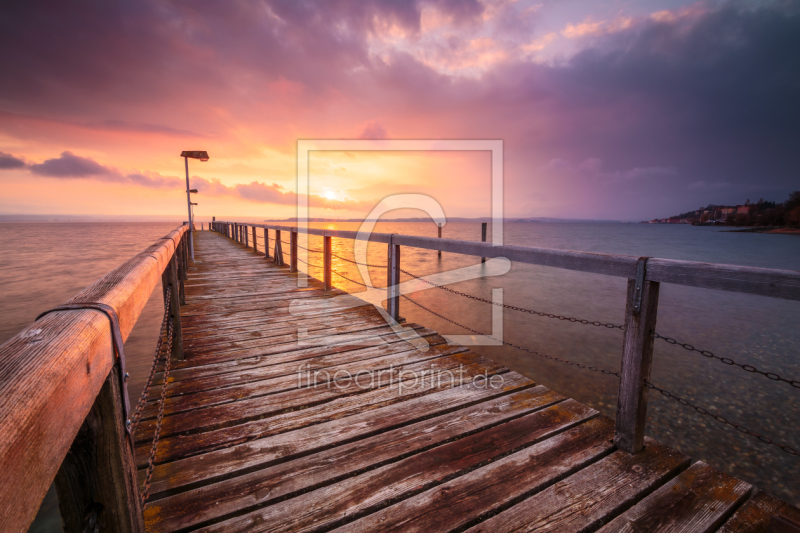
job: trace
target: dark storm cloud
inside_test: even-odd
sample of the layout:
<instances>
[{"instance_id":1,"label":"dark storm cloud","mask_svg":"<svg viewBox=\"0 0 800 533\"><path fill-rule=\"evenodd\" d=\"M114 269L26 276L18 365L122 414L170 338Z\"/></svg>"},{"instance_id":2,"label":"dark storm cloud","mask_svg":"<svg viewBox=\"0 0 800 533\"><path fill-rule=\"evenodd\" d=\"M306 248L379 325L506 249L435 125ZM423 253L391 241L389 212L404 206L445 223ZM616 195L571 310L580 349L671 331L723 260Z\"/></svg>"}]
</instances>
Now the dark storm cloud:
<instances>
[{"instance_id":1,"label":"dark storm cloud","mask_svg":"<svg viewBox=\"0 0 800 533\"><path fill-rule=\"evenodd\" d=\"M9 169L24 168L26 163L22 160L4 152L0 152L0 169Z\"/></svg>"},{"instance_id":2,"label":"dark storm cloud","mask_svg":"<svg viewBox=\"0 0 800 533\"><path fill-rule=\"evenodd\" d=\"M164 176L155 172L145 172L123 173L113 168L102 165L90 158L75 155L66 150L57 158L46 159L43 163L26 165L23 161L10 154L0 152L0 169L24 168L37 176L66 180L87 179L111 183L131 184L149 188L168 190L183 190L185 185L184 179L172 176ZM275 183L270 185L255 181L248 184L238 184L231 187L225 185L219 180L193 176L192 184L202 194L212 196L234 196L251 202L293 205L297 204L297 194ZM332 209L350 209L364 207L361 202L350 200L330 200L317 195L311 195L308 199L310 206Z\"/></svg>"},{"instance_id":3,"label":"dark storm cloud","mask_svg":"<svg viewBox=\"0 0 800 533\"><path fill-rule=\"evenodd\" d=\"M46 160L42 163L38 164L33 164L29 167L32 173L45 177L66 178L103 177L108 177L114 180L117 176L114 171L104 166L89 158L77 156L68 151L64 151L59 157Z\"/></svg>"},{"instance_id":4,"label":"dark storm cloud","mask_svg":"<svg viewBox=\"0 0 800 533\"><path fill-rule=\"evenodd\" d=\"M613 219L634 204L617 191L639 192L643 212L647 202L698 203L743 201L742 193L779 199L798 182L796 152L800 137L800 2L700 4L679 16L637 19L627 29L581 41L581 51L567 60L547 65L509 56L474 78L449 77L435 70L407 52L389 50L387 57L370 55L369 40L391 24L412 34L420 32L422 1L377 1L99 2L80 0L70 3L5 3L0 14L0 109L11 112L87 118L91 123L124 130L160 121L158 117L119 116L118 109L182 110L182 117L216 117L207 107L223 108L233 122L247 122L263 99L261 86L284 78L303 87L302 109L329 104L332 95L346 95L342 115L353 114L352 132L362 131L365 117L381 116L381 128L403 136L506 139L508 183L521 195L542 184L534 180L539 168L547 179L547 162L559 158L575 168L584 160L603 159L603 176L632 176L644 169L671 169L644 179L599 179L577 171L560 173L564 186L550 195L556 202L582 209L572 198L578 186ZM483 7L476 0L427 2L464 27L480 24ZM524 21L511 18L501 25L516 37L535 29L535 17ZM278 197L269 185L242 192L243 198ZM194 126L165 121L164 132L202 131ZM689 185L698 183L730 183L727 190ZM395 125L400 119L408 123L404 130ZM60 160L64 172L72 167Z\"/></svg>"}]
</instances>

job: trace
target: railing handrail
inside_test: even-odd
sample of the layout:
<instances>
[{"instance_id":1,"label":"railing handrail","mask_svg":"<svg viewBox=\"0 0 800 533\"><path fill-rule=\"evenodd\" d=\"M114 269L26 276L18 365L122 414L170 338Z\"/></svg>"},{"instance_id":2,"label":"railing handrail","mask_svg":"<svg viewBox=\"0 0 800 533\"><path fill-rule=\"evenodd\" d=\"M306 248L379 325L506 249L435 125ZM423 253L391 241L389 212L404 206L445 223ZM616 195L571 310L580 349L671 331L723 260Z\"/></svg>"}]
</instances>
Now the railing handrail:
<instances>
[{"instance_id":1,"label":"railing handrail","mask_svg":"<svg viewBox=\"0 0 800 533\"><path fill-rule=\"evenodd\" d=\"M313 235L383 243L482 257L505 257L512 261L597 274L634 279L639 258L635 256L511 245L495 245L483 242L385 233L371 233L366 240L355 231L306 228L291 226L217 220L218 224L232 224ZM782 299L800 301L800 271L656 258L650 258L647 262L645 280L709 289L752 294Z\"/></svg>"},{"instance_id":2,"label":"railing handrail","mask_svg":"<svg viewBox=\"0 0 800 533\"><path fill-rule=\"evenodd\" d=\"M0 487L0 522L7 531L24 531L32 521L41 502L115 362L108 317L92 309L50 312L0 346L0 470L5 475ZM123 340L127 338L188 227L184 225L124 263L70 299L67 303L98 302L111 306L117 313Z\"/></svg>"}]
</instances>

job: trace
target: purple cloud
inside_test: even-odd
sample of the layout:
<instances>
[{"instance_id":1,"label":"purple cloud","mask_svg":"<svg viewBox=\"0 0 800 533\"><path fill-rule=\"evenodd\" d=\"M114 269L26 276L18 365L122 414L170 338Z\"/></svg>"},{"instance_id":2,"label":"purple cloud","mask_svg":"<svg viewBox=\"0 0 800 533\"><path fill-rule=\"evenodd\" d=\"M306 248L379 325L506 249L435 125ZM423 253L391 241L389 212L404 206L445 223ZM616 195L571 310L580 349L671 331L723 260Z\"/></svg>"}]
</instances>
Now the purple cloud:
<instances>
[{"instance_id":1,"label":"purple cloud","mask_svg":"<svg viewBox=\"0 0 800 533\"><path fill-rule=\"evenodd\" d=\"M26 163L22 160L4 152L0 152L0 169L9 169L24 168Z\"/></svg>"},{"instance_id":2,"label":"purple cloud","mask_svg":"<svg viewBox=\"0 0 800 533\"><path fill-rule=\"evenodd\" d=\"M64 151L58 158L49 159L39 164L31 164L30 171L35 174L46 177L65 178L107 177L109 181L120 181L116 172L100 164L89 158L77 156L68 151Z\"/></svg>"}]
</instances>

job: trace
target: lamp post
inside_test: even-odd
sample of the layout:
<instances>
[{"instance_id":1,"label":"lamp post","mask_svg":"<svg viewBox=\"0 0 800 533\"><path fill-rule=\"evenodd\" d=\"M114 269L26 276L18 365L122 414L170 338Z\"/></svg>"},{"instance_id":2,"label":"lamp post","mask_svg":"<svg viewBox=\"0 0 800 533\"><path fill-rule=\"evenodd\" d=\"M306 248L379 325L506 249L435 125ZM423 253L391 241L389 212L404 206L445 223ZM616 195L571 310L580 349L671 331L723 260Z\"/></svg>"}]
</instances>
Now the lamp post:
<instances>
[{"instance_id":1,"label":"lamp post","mask_svg":"<svg viewBox=\"0 0 800 533\"><path fill-rule=\"evenodd\" d=\"M197 193L197 189L190 189L189 179L188 160L189 158L198 159L202 162L208 161L209 157L207 151L183 151L180 156L185 158L186 186L187 202L189 221L189 243L191 260L194 261L193 234L194 230L193 221L193 214L191 198L191 193Z\"/></svg>"}]
</instances>

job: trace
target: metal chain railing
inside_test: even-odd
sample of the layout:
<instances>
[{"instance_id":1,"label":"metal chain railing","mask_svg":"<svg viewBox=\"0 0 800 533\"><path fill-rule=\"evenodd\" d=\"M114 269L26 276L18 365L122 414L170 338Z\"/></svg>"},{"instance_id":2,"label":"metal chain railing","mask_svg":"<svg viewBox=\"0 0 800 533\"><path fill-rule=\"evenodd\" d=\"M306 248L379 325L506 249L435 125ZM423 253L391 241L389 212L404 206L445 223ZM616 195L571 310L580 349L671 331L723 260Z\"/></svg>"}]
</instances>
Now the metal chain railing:
<instances>
[{"instance_id":1,"label":"metal chain railing","mask_svg":"<svg viewBox=\"0 0 800 533\"><path fill-rule=\"evenodd\" d=\"M169 305L165 314L168 318L166 348L164 351L164 370L163 383L159 403L159 409L151 447L148 458L146 475L142 490L140 494L142 508L144 509L149 493L152 476L155 464L163 418L171 361L171 351L174 333L174 323L170 313L171 309L171 299L168 298ZM168 295L170 291L168 288Z\"/></svg>"},{"instance_id":2,"label":"metal chain railing","mask_svg":"<svg viewBox=\"0 0 800 533\"><path fill-rule=\"evenodd\" d=\"M388 268L388 265L379 265L367 263L363 263L348 259L332 252L332 256L347 262L354 264L359 265L376 268Z\"/></svg>"},{"instance_id":3,"label":"metal chain railing","mask_svg":"<svg viewBox=\"0 0 800 533\"><path fill-rule=\"evenodd\" d=\"M127 423L130 427L130 433L134 435L140 421L142 412L147 402L152 383L162 352L163 340L168 326L170 309L171 287L168 286L164 304L165 309L160 331L155 350L155 354L148 378L133 415Z\"/></svg>"},{"instance_id":4,"label":"metal chain railing","mask_svg":"<svg viewBox=\"0 0 800 533\"><path fill-rule=\"evenodd\" d=\"M506 304L502 304L439 285L401 268L400 271L412 277L442 290L470 299L516 311L528 313L549 318L553 318L570 322L598 326L603 326L609 329L615 329L624 330L624 326L610 323L603 323L596 321L592 321L537 311ZM737 363L733 359L717 356L712 351L698 349L687 343L681 343L674 339L654 333L653 337L662 339L669 344L677 345L689 351L696 352L706 357L715 359L726 365L739 367L746 372L760 374L773 381L782 381L795 388L800 388L800 381L787 379L775 373L762 371L751 365Z\"/></svg>"},{"instance_id":5,"label":"metal chain railing","mask_svg":"<svg viewBox=\"0 0 800 533\"><path fill-rule=\"evenodd\" d=\"M313 253L323 254L325 252L322 250L317 250L306 248L298 244L297 246L302 249Z\"/></svg>"},{"instance_id":6,"label":"metal chain railing","mask_svg":"<svg viewBox=\"0 0 800 533\"><path fill-rule=\"evenodd\" d=\"M706 350L698 349L687 343L682 343L672 338L664 336L654 332L653 337L657 339L661 339L669 344L679 346L690 352L696 352L708 358L715 359L728 366L736 366L747 372L760 374L773 381L781 381L786 383L795 388L800 388L800 381L787 379L775 373L762 371L751 365L741 364L729 358L717 356L713 352Z\"/></svg>"},{"instance_id":7,"label":"metal chain railing","mask_svg":"<svg viewBox=\"0 0 800 533\"><path fill-rule=\"evenodd\" d=\"M484 336L508 346L551 360L567 364L568 365L597 372L608 375L613 375L619 378L619 373L609 370L561 358L547 354L503 340L485 334L479 331L459 323L434 311L429 308L405 295L401 294L404 299L434 315L442 319L476 334Z\"/></svg>"},{"instance_id":8,"label":"metal chain railing","mask_svg":"<svg viewBox=\"0 0 800 533\"><path fill-rule=\"evenodd\" d=\"M359 282L349 278L336 271L332 269L331 272L344 279L355 284L359 285L364 287L373 289L386 290L386 288L378 287L376 287Z\"/></svg>"},{"instance_id":9,"label":"metal chain railing","mask_svg":"<svg viewBox=\"0 0 800 533\"><path fill-rule=\"evenodd\" d=\"M605 323L597 321L592 321L548 313L524 308L507 304L502 304L489 300L455 290L432 282L401 268L401 272L435 287L454 294L477 301L505 308L510 310L532 314L544 317L557 319L574 323L578 323L586 325L601 326L611 329L615 329L624 330L624 326L611 323Z\"/></svg>"},{"instance_id":10,"label":"metal chain railing","mask_svg":"<svg viewBox=\"0 0 800 533\"><path fill-rule=\"evenodd\" d=\"M699 413L711 417L720 423L731 426L741 433L755 437L761 442L775 446L788 454L796 456L800 455L795 449L787 445L781 444L766 436L755 432L742 425L730 421L720 415L714 415L704 408L695 405L669 391L660 388L645 380L645 385L649 388L657 391L666 397L674 399L682 405L690 407ZM615 376L619 378L619 373L605 369L568 360L547 354L522 346L496 338L464 325L436 312L405 295L400 295L406 300L432 314L444 320L476 334L485 336L503 344L544 358L580 368Z\"/></svg>"},{"instance_id":11,"label":"metal chain railing","mask_svg":"<svg viewBox=\"0 0 800 533\"><path fill-rule=\"evenodd\" d=\"M672 398L682 405L693 409L700 414L711 417L721 424L730 426L734 428L739 432L746 435L753 436L763 443L775 446L790 455L800 456L799 452L790 446L781 444L766 436L753 431L740 424L735 423L720 415L713 414L704 408L698 406L670 392L660 388L645 380L645 385L649 388L657 391L667 398Z\"/></svg>"}]
</instances>

